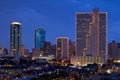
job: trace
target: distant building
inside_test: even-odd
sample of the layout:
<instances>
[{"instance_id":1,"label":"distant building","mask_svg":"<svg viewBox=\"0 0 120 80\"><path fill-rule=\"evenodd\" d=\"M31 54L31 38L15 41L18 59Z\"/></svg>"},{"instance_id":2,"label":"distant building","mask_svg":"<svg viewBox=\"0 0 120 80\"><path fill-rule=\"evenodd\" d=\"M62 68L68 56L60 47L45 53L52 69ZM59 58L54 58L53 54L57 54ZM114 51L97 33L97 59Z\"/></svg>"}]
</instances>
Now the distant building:
<instances>
[{"instance_id":1,"label":"distant building","mask_svg":"<svg viewBox=\"0 0 120 80\"><path fill-rule=\"evenodd\" d=\"M60 37L58 38L57 39L56 52L56 57L58 60L65 59L69 59L69 39L66 37Z\"/></svg>"},{"instance_id":2,"label":"distant building","mask_svg":"<svg viewBox=\"0 0 120 80\"><path fill-rule=\"evenodd\" d=\"M111 58L116 60L120 59L120 43L117 42L113 40L112 42L108 44L108 53L110 57Z\"/></svg>"},{"instance_id":3,"label":"distant building","mask_svg":"<svg viewBox=\"0 0 120 80\"><path fill-rule=\"evenodd\" d=\"M20 53L21 55L25 55L25 47L22 43L20 46Z\"/></svg>"},{"instance_id":4,"label":"distant building","mask_svg":"<svg viewBox=\"0 0 120 80\"><path fill-rule=\"evenodd\" d=\"M4 54L8 55L8 49L4 48L3 53Z\"/></svg>"},{"instance_id":5,"label":"distant building","mask_svg":"<svg viewBox=\"0 0 120 80\"><path fill-rule=\"evenodd\" d=\"M21 40L21 23L17 22L12 22L10 25L10 55L20 54L20 50Z\"/></svg>"},{"instance_id":6,"label":"distant building","mask_svg":"<svg viewBox=\"0 0 120 80\"><path fill-rule=\"evenodd\" d=\"M70 40L69 41L69 54L70 58L74 57L75 55L75 42L74 42Z\"/></svg>"},{"instance_id":7,"label":"distant building","mask_svg":"<svg viewBox=\"0 0 120 80\"><path fill-rule=\"evenodd\" d=\"M0 54L3 54L4 48L5 47L0 46Z\"/></svg>"},{"instance_id":8,"label":"distant building","mask_svg":"<svg viewBox=\"0 0 120 80\"><path fill-rule=\"evenodd\" d=\"M33 49L32 52L28 52L30 51L27 49L25 49L25 53L24 57L30 57L28 58L32 60L33 54Z\"/></svg>"},{"instance_id":9,"label":"distant building","mask_svg":"<svg viewBox=\"0 0 120 80\"><path fill-rule=\"evenodd\" d=\"M42 56L36 57L32 57L32 60L37 60L35 61L42 63L40 62L44 62L44 59L46 63L47 61L55 59L55 56L53 55L49 55L47 56Z\"/></svg>"},{"instance_id":10,"label":"distant building","mask_svg":"<svg viewBox=\"0 0 120 80\"><path fill-rule=\"evenodd\" d=\"M55 44L50 46L50 51L49 55L54 55L56 58L56 45Z\"/></svg>"},{"instance_id":11,"label":"distant building","mask_svg":"<svg viewBox=\"0 0 120 80\"><path fill-rule=\"evenodd\" d=\"M30 53L28 49L26 49L24 50L25 54L23 55L29 55L29 53ZM32 54L32 53L31 52L31 54Z\"/></svg>"},{"instance_id":12,"label":"distant building","mask_svg":"<svg viewBox=\"0 0 120 80\"><path fill-rule=\"evenodd\" d=\"M43 49L44 47L44 45L46 34L45 30L40 28L36 28L38 29L35 29L35 48Z\"/></svg>"},{"instance_id":13,"label":"distant building","mask_svg":"<svg viewBox=\"0 0 120 80\"><path fill-rule=\"evenodd\" d=\"M8 49L4 48L5 47L0 46L0 58L2 58L6 56L8 56Z\"/></svg>"},{"instance_id":14,"label":"distant building","mask_svg":"<svg viewBox=\"0 0 120 80\"><path fill-rule=\"evenodd\" d=\"M48 41L44 42L44 46L43 51L44 49L44 55L50 55L51 42L46 42Z\"/></svg>"},{"instance_id":15,"label":"distant building","mask_svg":"<svg viewBox=\"0 0 120 80\"><path fill-rule=\"evenodd\" d=\"M37 57L42 56L41 50L38 48L33 48L32 51L32 55L33 57Z\"/></svg>"},{"instance_id":16,"label":"distant building","mask_svg":"<svg viewBox=\"0 0 120 80\"><path fill-rule=\"evenodd\" d=\"M88 63L86 62L88 58L88 62L89 60L89 56L91 56L91 59L94 59L90 61L94 61L95 59L101 57L99 58L104 59L103 62L100 63L104 63L106 56L107 52L106 51L107 44L106 46L107 33L106 35L107 31L106 29L107 27L107 13L105 12L99 12L99 9L95 8L93 8L93 12L77 12L76 15L76 52L77 62L79 62L83 64L84 64ZM93 63L95 62L90 62Z\"/></svg>"}]
</instances>

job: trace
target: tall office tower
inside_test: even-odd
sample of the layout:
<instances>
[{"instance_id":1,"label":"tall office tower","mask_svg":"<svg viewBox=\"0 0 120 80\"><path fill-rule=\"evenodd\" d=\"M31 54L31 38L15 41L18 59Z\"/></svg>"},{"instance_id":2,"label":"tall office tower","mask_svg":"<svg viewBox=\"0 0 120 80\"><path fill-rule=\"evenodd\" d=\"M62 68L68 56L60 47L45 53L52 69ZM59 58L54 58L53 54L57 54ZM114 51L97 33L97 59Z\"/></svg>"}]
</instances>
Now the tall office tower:
<instances>
[{"instance_id":1,"label":"tall office tower","mask_svg":"<svg viewBox=\"0 0 120 80\"><path fill-rule=\"evenodd\" d=\"M21 38L21 23L17 22L12 22L10 26L10 53L11 55L20 54L20 50Z\"/></svg>"},{"instance_id":2,"label":"tall office tower","mask_svg":"<svg viewBox=\"0 0 120 80\"><path fill-rule=\"evenodd\" d=\"M60 37L58 38L57 39L56 52L56 56L57 60L65 59L69 59L69 39L66 37Z\"/></svg>"},{"instance_id":3,"label":"tall office tower","mask_svg":"<svg viewBox=\"0 0 120 80\"><path fill-rule=\"evenodd\" d=\"M101 56L105 56L106 54L106 36L107 30L106 32L107 24L107 13L105 12L98 12L100 11L96 8L93 8L93 12L78 12L76 15L76 56L97 56L97 57Z\"/></svg>"},{"instance_id":4,"label":"tall office tower","mask_svg":"<svg viewBox=\"0 0 120 80\"><path fill-rule=\"evenodd\" d=\"M35 30L35 48L43 49L44 47L45 37L46 33L44 29L38 28Z\"/></svg>"}]
</instances>

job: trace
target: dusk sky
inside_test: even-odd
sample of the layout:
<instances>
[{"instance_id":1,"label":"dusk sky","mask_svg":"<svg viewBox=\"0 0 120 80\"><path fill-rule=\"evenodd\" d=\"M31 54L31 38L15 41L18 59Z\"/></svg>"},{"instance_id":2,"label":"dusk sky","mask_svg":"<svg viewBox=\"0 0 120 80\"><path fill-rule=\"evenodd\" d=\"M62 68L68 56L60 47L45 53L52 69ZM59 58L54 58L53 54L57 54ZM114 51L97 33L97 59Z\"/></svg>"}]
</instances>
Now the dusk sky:
<instances>
[{"instance_id":1,"label":"dusk sky","mask_svg":"<svg viewBox=\"0 0 120 80\"><path fill-rule=\"evenodd\" d=\"M107 24L109 25L107 27L108 31L108 42L112 42L110 41L115 40L118 42L120 42L120 9L119 11L120 5L120 0L0 0L0 46L2 46L8 49L9 49L10 39L10 23L14 21L20 21L18 22L22 23L22 44L24 44L26 48L27 48L31 51L32 48L34 48L34 30L37 28L44 28L46 31L46 41L49 41L53 43L51 44L55 44L56 42L56 38L61 36L68 37L72 40L75 41L75 13L78 12L91 12L94 7L100 8L99 9L99 11L103 12L107 12L108 14L107 18L108 22Z\"/></svg>"}]
</instances>

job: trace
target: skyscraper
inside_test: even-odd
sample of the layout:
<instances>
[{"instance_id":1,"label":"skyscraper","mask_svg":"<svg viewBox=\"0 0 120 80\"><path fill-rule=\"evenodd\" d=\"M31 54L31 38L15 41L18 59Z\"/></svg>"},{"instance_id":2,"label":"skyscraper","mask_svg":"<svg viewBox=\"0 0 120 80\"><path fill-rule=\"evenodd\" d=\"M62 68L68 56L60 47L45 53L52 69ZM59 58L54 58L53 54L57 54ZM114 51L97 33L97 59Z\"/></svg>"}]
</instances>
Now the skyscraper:
<instances>
[{"instance_id":1,"label":"skyscraper","mask_svg":"<svg viewBox=\"0 0 120 80\"><path fill-rule=\"evenodd\" d=\"M99 12L99 9L95 8L93 8L93 12L78 12L76 15L76 56L95 56L93 57L105 56L106 54L106 38L107 30L106 32L107 24L107 13L105 12Z\"/></svg>"},{"instance_id":2,"label":"skyscraper","mask_svg":"<svg viewBox=\"0 0 120 80\"><path fill-rule=\"evenodd\" d=\"M20 50L21 38L21 23L17 22L12 22L10 25L10 54L12 55L16 54L20 54Z\"/></svg>"},{"instance_id":3,"label":"skyscraper","mask_svg":"<svg viewBox=\"0 0 120 80\"><path fill-rule=\"evenodd\" d=\"M35 30L35 48L43 49L44 47L45 37L46 33L44 29L38 28L36 29Z\"/></svg>"},{"instance_id":4,"label":"skyscraper","mask_svg":"<svg viewBox=\"0 0 120 80\"><path fill-rule=\"evenodd\" d=\"M69 39L66 37L60 37L58 38L57 39L56 53L56 57L58 60L65 59L69 59Z\"/></svg>"}]
</instances>

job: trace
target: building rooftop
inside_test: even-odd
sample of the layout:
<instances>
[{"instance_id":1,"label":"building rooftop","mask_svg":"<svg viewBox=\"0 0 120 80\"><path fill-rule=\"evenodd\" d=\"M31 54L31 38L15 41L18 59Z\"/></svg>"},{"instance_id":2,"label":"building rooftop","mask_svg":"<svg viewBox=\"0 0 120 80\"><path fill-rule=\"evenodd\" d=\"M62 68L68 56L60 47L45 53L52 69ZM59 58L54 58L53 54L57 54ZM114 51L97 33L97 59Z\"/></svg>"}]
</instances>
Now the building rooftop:
<instances>
[{"instance_id":1,"label":"building rooftop","mask_svg":"<svg viewBox=\"0 0 120 80\"><path fill-rule=\"evenodd\" d=\"M21 25L21 23L17 22L13 22L10 24L15 25L13 24Z\"/></svg>"}]
</instances>

